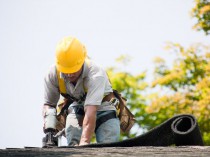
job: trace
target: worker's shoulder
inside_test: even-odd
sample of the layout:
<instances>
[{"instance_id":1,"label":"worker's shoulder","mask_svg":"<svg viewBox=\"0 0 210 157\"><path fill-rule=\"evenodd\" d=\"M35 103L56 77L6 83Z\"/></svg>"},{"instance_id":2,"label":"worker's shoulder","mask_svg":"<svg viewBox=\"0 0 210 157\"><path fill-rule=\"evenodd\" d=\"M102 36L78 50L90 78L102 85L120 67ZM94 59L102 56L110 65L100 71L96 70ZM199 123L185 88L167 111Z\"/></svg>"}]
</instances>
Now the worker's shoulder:
<instances>
[{"instance_id":1,"label":"worker's shoulder","mask_svg":"<svg viewBox=\"0 0 210 157\"><path fill-rule=\"evenodd\" d=\"M56 66L54 64L49 67L45 76L46 77L54 78L57 77Z\"/></svg>"},{"instance_id":2,"label":"worker's shoulder","mask_svg":"<svg viewBox=\"0 0 210 157\"><path fill-rule=\"evenodd\" d=\"M54 64L49 67L49 71L47 72L51 73L55 73L56 75L56 65Z\"/></svg>"},{"instance_id":3,"label":"worker's shoulder","mask_svg":"<svg viewBox=\"0 0 210 157\"><path fill-rule=\"evenodd\" d=\"M104 69L98 64L91 60L88 64L86 61L86 69L90 77L91 76L104 76L106 74Z\"/></svg>"}]
</instances>

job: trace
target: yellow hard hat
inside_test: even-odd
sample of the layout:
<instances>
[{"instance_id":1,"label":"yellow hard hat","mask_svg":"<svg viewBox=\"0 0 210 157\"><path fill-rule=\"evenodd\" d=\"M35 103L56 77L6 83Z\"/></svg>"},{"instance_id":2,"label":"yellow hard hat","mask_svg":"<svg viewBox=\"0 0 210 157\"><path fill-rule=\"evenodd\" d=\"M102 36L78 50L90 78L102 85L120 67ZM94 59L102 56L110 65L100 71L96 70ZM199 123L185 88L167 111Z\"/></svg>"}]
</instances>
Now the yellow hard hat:
<instances>
[{"instance_id":1,"label":"yellow hard hat","mask_svg":"<svg viewBox=\"0 0 210 157\"><path fill-rule=\"evenodd\" d=\"M85 48L83 44L77 39L73 37L65 37L59 42L56 48L56 66L59 71L63 73L74 73L80 70L85 60L87 53Z\"/></svg>"}]
</instances>

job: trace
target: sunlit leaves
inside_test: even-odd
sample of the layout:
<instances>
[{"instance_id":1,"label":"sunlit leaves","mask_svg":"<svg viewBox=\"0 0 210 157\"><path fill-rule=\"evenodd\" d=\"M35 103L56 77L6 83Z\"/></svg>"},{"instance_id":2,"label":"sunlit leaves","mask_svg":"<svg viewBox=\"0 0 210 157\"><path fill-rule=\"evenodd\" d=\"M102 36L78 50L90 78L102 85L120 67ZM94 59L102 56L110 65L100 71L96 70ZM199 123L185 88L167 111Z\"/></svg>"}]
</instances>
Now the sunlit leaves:
<instances>
[{"instance_id":1,"label":"sunlit leaves","mask_svg":"<svg viewBox=\"0 0 210 157\"><path fill-rule=\"evenodd\" d=\"M119 56L116 60L116 62L118 62L124 65L128 65L132 58L130 57L132 56L126 55L123 55Z\"/></svg>"},{"instance_id":2,"label":"sunlit leaves","mask_svg":"<svg viewBox=\"0 0 210 157\"><path fill-rule=\"evenodd\" d=\"M107 69L113 88L119 90L128 100L128 106L135 115L138 125L145 131L154 127L177 114L193 114L197 118L205 144L210 145L210 95L210 47L199 44L195 44L187 48L184 47L177 43L167 43L166 49L171 53L174 53L176 57L173 62L171 67L169 68L163 58L157 57L155 58L154 63L155 64L153 81L150 83L145 82L146 76L146 72L142 72L137 75L133 75L129 72L121 71L112 67ZM126 56L122 56L117 59L126 67L131 59L127 59ZM134 134L128 136L134 136Z\"/></svg>"},{"instance_id":3,"label":"sunlit leaves","mask_svg":"<svg viewBox=\"0 0 210 157\"><path fill-rule=\"evenodd\" d=\"M191 13L192 17L196 18L197 19L197 23L195 24L193 28L197 30L201 31L201 30L205 32L205 33L207 36L210 32L210 1L208 0L195 0L195 7L192 9Z\"/></svg>"},{"instance_id":4,"label":"sunlit leaves","mask_svg":"<svg viewBox=\"0 0 210 157\"><path fill-rule=\"evenodd\" d=\"M150 127L153 127L157 125L176 114L185 113L191 114L195 115L198 120L199 125L201 129L206 144L210 144L210 138L208 137L210 129L210 72L209 47L205 46L201 44L197 44L193 45L186 49L178 44L169 43L168 50L175 53L176 57L171 68L168 68L163 60L159 59L159 62L155 62L154 79L152 83L152 88L157 86L161 89L167 89L167 93L160 91L156 96L151 98L151 103L146 107L145 111L150 115L150 119L156 119L149 123Z\"/></svg>"}]
</instances>

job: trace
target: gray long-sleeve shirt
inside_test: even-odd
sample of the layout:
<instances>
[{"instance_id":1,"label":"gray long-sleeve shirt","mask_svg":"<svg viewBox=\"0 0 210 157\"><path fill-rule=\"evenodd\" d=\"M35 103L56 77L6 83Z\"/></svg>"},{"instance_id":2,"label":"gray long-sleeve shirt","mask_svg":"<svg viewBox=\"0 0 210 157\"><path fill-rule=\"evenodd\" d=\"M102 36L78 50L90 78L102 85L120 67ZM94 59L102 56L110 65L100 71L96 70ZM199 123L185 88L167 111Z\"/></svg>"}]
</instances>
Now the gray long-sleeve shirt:
<instances>
[{"instance_id":1,"label":"gray long-sleeve shirt","mask_svg":"<svg viewBox=\"0 0 210 157\"><path fill-rule=\"evenodd\" d=\"M112 92L112 88L107 75L104 69L94 63L95 62L89 61L91 62L85 62L84 64L82 73L79 78L75 86L65 78L65 77L62 73L60 74L64 79L66 89L67 93L68 94L78 99L79 99L86 93L87 93L85 101L84 101L80 104L77 103L79 102L75 102L71 105L98 105L98 111L109 110L115 110L115 106L111 106L109 102L102 102L103 97L109 93ZM44 104L48 104L52 106L56 107L60 97L59 85L57 75L56 67L57 66L53 65L45 77L44 82Z\"/></svg>"}]
</instances>

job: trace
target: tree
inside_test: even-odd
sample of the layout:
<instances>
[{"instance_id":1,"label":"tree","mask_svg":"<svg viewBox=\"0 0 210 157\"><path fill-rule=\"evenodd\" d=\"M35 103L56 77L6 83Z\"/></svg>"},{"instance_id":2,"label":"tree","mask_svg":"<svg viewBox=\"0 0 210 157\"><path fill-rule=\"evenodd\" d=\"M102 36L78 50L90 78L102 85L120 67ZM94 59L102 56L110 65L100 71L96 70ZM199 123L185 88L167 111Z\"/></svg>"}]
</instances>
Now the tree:
<instances>
[{"instance_id":1,"label":"tree","mask_svg":"<svg viewBox=\"0 0 210 157\"><path fill-rule=\"evenodd\" d=\"M192 10L191 12L192 16L193 17L197 19L197 23L194 25L194 29L201 31L204 31L207 36L210 32L210 1L208 0L195 0L195 6Z\"/></svg>"},{"instance_id":2,"label":"tree","mask_svg":"<svg viewBox=\"0 0 210 157\"><path fill-rule=\"evenodd\" d=\"M156 67L154 73L154 80L152 83L152 88L158 88L165 92L159 92L153 95L150 100L151 104L147 106L146 111L150 118L154 120L149 122L150 129L151 128L158 125L162 122L176 114L184 113L193 114L198 119L198 123L200 127L204 140L204 141L208 146L210 143L210 85L210 48L201 44L197 44L186 49L180 45L171 43L167 45L168 49L176 53L177 57L174 61L172 68L168 68L162 58L156 59Z\"/></svg>"}]
</instances>

